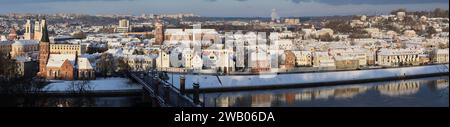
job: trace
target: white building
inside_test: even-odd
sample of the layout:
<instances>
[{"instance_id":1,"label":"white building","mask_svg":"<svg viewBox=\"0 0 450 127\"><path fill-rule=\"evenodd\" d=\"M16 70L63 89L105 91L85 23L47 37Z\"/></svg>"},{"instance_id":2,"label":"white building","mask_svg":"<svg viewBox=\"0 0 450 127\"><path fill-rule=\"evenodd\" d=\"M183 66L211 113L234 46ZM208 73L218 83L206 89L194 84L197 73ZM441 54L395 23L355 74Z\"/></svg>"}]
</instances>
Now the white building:
<instances>
[{"instance_id":1,"label":"white building","mask_svg":"<svg viewBox=\"0 0 450 127\"><path fill-rule=\"evenodd\" d=\"M313 67L322 67L331 68L336 67L335 64L335 62L332 56L330 56L328 52L314 52L313 55Z\"/></svg>"},{"instance_id":2,"label":"white building","mask_svg":"<svg viewBox=\"0 0 450 127\"><path fill-rule=\"evenodd\" d=\"M449 63L449 49L447 48L445 49L437 49L433 50L432 59L433 62L438 63Z\"/></svg>"},{"instance_id":3,"label":"white building","mask_svg":"<svg viewBox=\"0 0 450 127\"><path fill-rule=\"evenodd\" d=\"M203 65L206 69L214 69L220 71L227 72L234 71L234 63L235 63L233 59L233 52L232 50L222 49L207 49L202 51L202 55Z\"/></svg>"},{"instance_id":4,"label":"white building","mask_svg":"<svg viewBox=\"0 0 450 127\"><path fill-rule=\"evenodd\" d=\"M35 40L18 40L11 44L11 54L10 52L11 58L15 58L20 56L27 57L33 57L33 54L37 54L39 50L39 42ZM35 56L34 58L36 58Z\"/></svg>"},{"instance_id":5,"label":"white building","mask_svg":"<svg viewBox=\"0 0 450 127\"><path fill-rule=\"evenodd\" d=\"M154 67L153 60L154 58L151 57L146 55L128 55L130 56L125 56L124 59L125 59L130 71L145 71L149 70Z\"/></svg>"},{"instance_id":6,"label":"white building","mask_svg":"<svg viewBox=\"0 0 450 127\"><path fill-rule=\"evenodd\" d=\"M413 65L417 65L420 64L419 55L423 53L423 51L419 49L388 49L384 48L379 51L377 59L377 64L383 66L391 66L389 67L396 66Z\"/></svg>"}]
</instances>

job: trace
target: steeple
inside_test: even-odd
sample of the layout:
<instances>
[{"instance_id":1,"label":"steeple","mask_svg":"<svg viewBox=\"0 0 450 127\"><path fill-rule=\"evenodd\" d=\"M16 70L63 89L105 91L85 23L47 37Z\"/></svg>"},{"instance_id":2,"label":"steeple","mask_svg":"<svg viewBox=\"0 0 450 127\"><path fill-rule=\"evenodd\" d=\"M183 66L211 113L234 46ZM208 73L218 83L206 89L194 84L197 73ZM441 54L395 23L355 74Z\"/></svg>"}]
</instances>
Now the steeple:
<instances>
[{"instance_id":1,"label":"steeple","mask_svg":"<svg viewBox=\"0 0 450 127\"><path fill-rule=\"evenodd\" d=\"M47 28L47 24L45 18L43 18L42 21L42 35L41 42L50 42Z\"/></svg>"}]
</instances>

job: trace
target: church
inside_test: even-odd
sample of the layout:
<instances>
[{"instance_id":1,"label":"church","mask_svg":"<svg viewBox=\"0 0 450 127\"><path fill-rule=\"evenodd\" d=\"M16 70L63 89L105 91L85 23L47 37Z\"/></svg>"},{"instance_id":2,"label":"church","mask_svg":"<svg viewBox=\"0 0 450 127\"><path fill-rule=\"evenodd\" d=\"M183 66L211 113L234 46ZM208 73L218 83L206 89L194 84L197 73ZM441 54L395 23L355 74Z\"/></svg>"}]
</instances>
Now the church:
<instances>
[{"instance_id":1,"label":"church","mask_svg":"<svg viewBox=\"0 0 450 127\"><path fill-rule=\"evenodd\" d=\"M91 80L95 79L95 69L92 67L90 62L86 58L78 57L78 52L72 53L73 52L63 54L59 52L51 52L50 46L59 44L50 44L50 41L48 33L47 26L45 19L41 20L42 29L42 36L40 40L39 47L39 69L38 76L53 80L74 80L78 79L83 80Z\"/></svg>"}]
</instances>

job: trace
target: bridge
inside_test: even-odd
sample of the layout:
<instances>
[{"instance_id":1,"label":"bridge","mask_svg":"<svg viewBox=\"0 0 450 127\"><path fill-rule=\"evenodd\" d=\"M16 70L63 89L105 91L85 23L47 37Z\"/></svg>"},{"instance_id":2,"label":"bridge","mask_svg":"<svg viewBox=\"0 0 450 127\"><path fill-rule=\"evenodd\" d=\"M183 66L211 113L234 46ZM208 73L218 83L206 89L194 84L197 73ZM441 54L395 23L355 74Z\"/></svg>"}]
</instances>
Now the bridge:
<instances>
[{"instance_id":1,"label":"bridge","mask_svg":"<svg viewBox=\"0 0 450 127\"><path fill-rule=\"evenodd\" d=\"M141 85L142 85L145 90L145 96L150 97L153 106L164 107L203 107L204 105L199 98L199 84L194 84L194 92L192 93L192 97L187 94L185 89L184 78L180 79L182 83L181 82L180 90L168 82L159 78L158 74L154 73L138 72L129 73L129 77Z\"/></svg>"}]
</instances>

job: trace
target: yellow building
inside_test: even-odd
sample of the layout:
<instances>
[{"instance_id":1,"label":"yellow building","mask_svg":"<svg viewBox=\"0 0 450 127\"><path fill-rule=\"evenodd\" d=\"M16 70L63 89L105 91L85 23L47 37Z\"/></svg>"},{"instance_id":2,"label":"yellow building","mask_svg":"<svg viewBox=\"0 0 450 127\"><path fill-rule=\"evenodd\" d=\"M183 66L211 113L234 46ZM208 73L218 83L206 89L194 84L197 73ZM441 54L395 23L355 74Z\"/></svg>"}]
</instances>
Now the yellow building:
<instances>
[{"instance_id":1,"label":"yellow building","mask_svg":"<svg viewBox=\"0 0 450 127\"><path fill-rule=\"evenodd\" d=\"M75 44L50 44L50 53L53 54L78 54L78 56L85 53L86 51L85 45Z\"/></svg>"}]
</instances>

